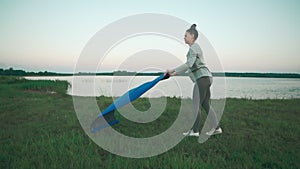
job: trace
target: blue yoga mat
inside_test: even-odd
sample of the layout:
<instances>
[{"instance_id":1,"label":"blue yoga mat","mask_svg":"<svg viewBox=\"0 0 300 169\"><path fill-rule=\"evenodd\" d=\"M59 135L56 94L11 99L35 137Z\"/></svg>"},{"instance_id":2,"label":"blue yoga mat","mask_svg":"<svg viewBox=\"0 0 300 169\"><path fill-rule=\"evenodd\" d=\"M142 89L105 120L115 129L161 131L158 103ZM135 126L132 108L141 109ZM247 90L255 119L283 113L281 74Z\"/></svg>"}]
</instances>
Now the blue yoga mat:
<instances>
[{"instance_id":1,"label":"blue yoga mat","mask_svg":"<svg viewBox=\"0 0 300 169\"><path fill-rule=\"evenodd\" d=\"M137 99L138 98L154 86L160 81L166 79L167 79L171 76L168 74L165 75L163 74L161 75L155 79L149 82L147 82L127 92L117 99L109 106L102 112L100 113L94 121L91 126L91 132L94 133L102 129L113 125L119 123L119 120L116 119L114 115L114 111L119 108L120 108L129 103Z\"/></svg>"}]
</instances>

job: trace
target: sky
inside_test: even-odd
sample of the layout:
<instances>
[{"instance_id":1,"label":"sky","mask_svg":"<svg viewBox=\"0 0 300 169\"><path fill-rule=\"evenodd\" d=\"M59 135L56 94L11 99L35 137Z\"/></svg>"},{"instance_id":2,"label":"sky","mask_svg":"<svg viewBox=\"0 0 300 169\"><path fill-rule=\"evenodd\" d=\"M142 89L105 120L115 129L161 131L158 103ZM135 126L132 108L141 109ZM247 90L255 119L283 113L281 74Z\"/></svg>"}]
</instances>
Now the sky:
<instances>
[{"instance_id":1,"label":"sky","mask_svg":"<svg viewBox=\"0 0 300 169\"><path fill-rule=\"evenodd\" d=\"M7 68L11 67L28 71L73 72L77 61L83 49L90 39L100 30L111 23L128 16L145 13L156 13L165 14L177 17L191 23L196 23L199 31L208 39L217 54L224 71L229 72L281 72L300 73L300 1L296 0L228 0L224 1L218 0L203 1L199 0L181 1L167 0L163 1L159 0L143 1L139 0L121 1L112 0L106 1L48 0L43 1L33 0L20 1L16 0L0 0L0 68ZM185 61L188 46L182 46L178 48L167 48L173 43L169 40L164 41L162 37L145 37L129 39L127 43L141 48L131 48L126 51L125 47L117 52L123 44L111 51L111 55L101 65L103 71L111 71L121 67L127 69L138 71L148 67L169 68ZM144 59L142 49L147 48L147 40L156 38L165 42L163 51L157 53L166 54L165 61L176 60L171 64L156 63L150 56ZM171 53L176 53L176 59L172 58ZM125 55L127 51L132 56ZM119 64L126 63L127 67ZM143 43L144 46L137 46ZM210 63L212 68L214 63Z\"/></svg>"}]
</instances>

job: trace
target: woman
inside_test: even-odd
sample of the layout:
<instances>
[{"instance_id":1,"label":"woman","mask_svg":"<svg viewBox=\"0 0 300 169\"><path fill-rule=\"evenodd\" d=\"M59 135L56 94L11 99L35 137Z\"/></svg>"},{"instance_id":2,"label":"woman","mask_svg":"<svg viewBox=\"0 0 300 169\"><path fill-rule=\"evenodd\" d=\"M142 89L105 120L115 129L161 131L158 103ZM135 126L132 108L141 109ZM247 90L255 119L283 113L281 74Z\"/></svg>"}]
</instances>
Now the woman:
<instances>
[{"instance_id":1,"label":"woman","mask_svg":"<svg viewBox=\"0 0 300 169\"><path fill-rule=\"evenodd\" d=\"M186 31L184 39L186 44L190 46L189 50L187 54L187 59L186 63L171 70L168 70L164 73L168 73L172 76L185 73L187 70L191 79L195 84L194 87L193 97L194 107L198 107L195 111L197 111L196 121L195 122L192 129L182 134L188 136L199 136L200 115L201 115L199 107L198 103L203 107L207 114L209 114L211 121L212 119L213 127L210 131L206 132L207 135L211 135L218 134L222 133L222 129L218 125L216 115L212 109L210 109L210 98L211 96L210 87L212 83L212 75L209 69L205 65L202 51L199 45L195 42L198 37L198 32L196 29L196 24L194 24ZM197 92L197 87L199 91L199 95ZM198 99L200 95L200 100Z\"/></svg>"}]
</instances>

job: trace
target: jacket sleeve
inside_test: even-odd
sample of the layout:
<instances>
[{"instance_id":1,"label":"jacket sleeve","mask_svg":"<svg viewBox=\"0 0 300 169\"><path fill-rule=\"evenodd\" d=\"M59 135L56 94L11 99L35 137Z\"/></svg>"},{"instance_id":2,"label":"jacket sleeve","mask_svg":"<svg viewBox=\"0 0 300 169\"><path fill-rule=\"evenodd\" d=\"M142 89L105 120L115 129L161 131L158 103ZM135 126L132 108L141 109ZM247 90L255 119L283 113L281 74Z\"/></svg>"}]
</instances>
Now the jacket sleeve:
<instances>
[{"instance_id":1,"label":"jacket sleeve","mask_svg":"<svg viewBox=\"0 0 300 169\"><path fill-rule=\"evenodd\" d=\"M197 53L194 52L194 50L190 49L187 55L187 59L186 63L183 64L179 66L174 69L177 74L182 74L186 72L187 70L193 66L196 60Z\"/></svg>"}]
</instances>

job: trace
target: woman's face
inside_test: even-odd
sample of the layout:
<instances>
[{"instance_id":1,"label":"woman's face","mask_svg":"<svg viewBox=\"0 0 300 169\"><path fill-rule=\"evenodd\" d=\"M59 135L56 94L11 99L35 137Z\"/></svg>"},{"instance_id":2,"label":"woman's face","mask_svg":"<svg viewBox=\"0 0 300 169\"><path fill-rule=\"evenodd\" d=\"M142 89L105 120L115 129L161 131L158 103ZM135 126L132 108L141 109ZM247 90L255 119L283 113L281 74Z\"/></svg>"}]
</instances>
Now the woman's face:
<instances>
[{"instance_id":1,"label":"woman's face","mask_svg":"<svg viewBox=\"0 0 300 169\"><path fill-rule=\"evenodd\" d=\"M192 44L192 43L194 40L194 35L190 34L192 33L186 32L184 38L186 44Z\"/></svg>"}]
</instances>

